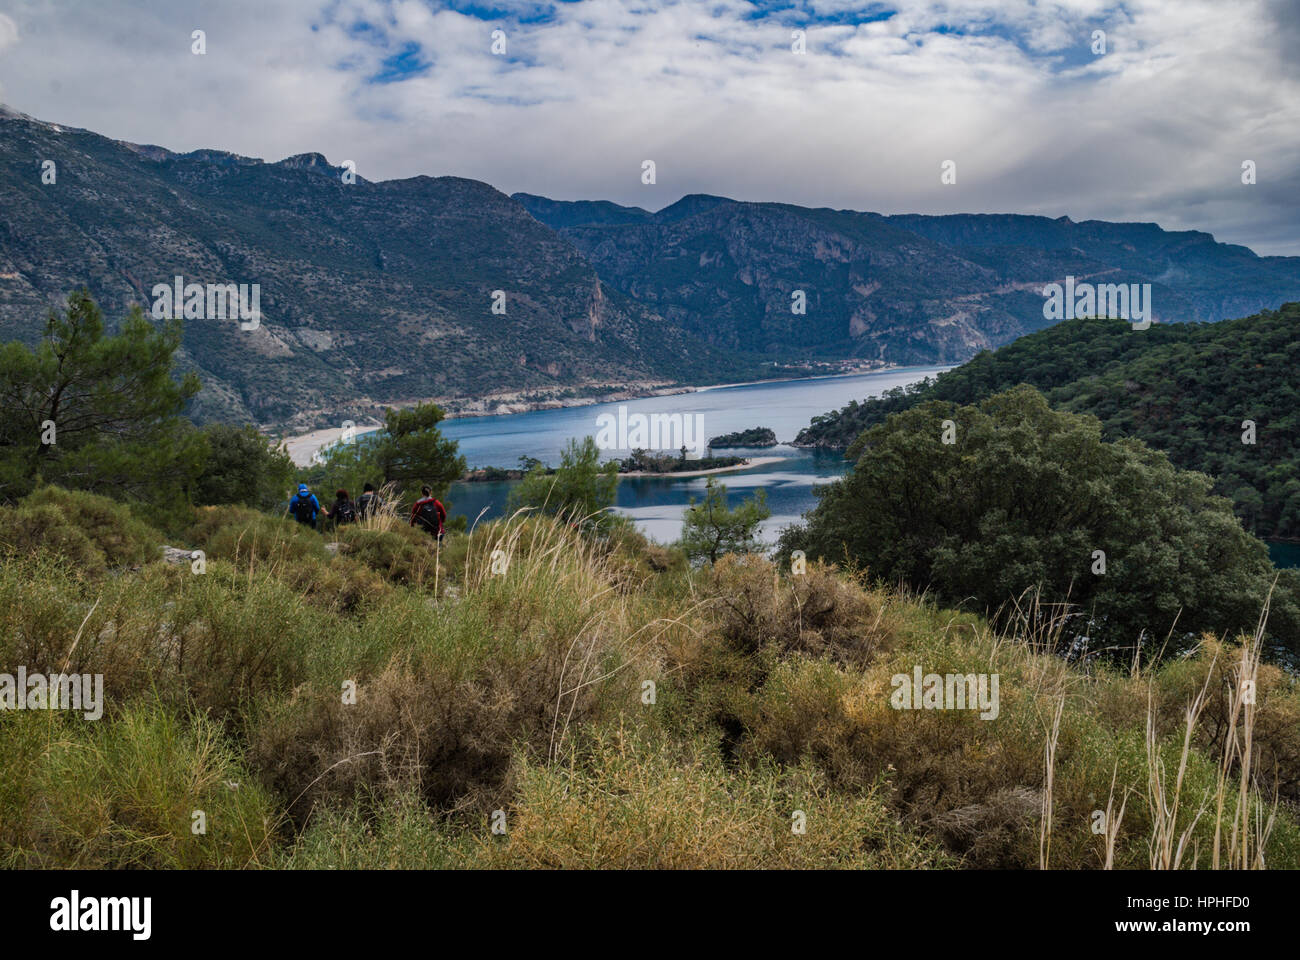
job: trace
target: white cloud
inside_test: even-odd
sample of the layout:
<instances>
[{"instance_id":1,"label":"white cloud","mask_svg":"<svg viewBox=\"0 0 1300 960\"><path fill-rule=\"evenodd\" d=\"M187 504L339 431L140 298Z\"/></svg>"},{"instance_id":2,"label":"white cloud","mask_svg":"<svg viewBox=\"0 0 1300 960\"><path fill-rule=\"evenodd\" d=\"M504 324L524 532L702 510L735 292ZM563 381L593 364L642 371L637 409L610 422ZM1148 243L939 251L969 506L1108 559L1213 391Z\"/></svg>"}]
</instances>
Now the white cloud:
<instances>
[{"instance_id":1,"label":"white cloud","mask_svg":"<svg viewBox=\"0 0 1300 960\"><path fill-rule=\"evenodd\" d=\"M17 25L12 18L5 14L0 13L0 52L16 43L19 39L19 33Z\"/></svg>"},{"instance_id":2,"label":"white cloud","mask_svg":"<svg viewBox=\"0 0 1300 960\"><path fill-rule=\"evenodd\" d=\"M181 150L212 146L270 159L317 149L334 160L353 159L366 178L453 174L562 198L599 198L657 208L691 192L891 212L1022 212L1158 222L1171 229L1202 229L1266 252L1300 253L1297 210L1294 135L1300 127L1300 83L1273 29L1286 8L1275 0L1252 0L1226 16L1217 0L1132 0L1121 7L1100 1L902 0L893 19L855 24L867 2L816 0L807 13L758 18L751 3L596 0L559 4L542 23L488 22L421 0L235 0L219 5L190 0L154 5L118 0L17 0L12 15L24 38L0 59L0 78L11 106L40 117ZM393 84L366 82L409 44L417 44L428 71ZM490 55L491 31L500 26L509 35L509 59ZM1257 189L1238 182L1242 158L1260 164ZM1093 58L1088 48L1098 23L1107 31L1108 54ZM189 35L195 27L207 30L208 55L192 56ZM790 53L790 29L808 30L808 56ZM939 164L950 158L958 164L957 186L940 185ZM658 163L658 185L640 185L643 159Z\"/></svg>"}]
</instances>

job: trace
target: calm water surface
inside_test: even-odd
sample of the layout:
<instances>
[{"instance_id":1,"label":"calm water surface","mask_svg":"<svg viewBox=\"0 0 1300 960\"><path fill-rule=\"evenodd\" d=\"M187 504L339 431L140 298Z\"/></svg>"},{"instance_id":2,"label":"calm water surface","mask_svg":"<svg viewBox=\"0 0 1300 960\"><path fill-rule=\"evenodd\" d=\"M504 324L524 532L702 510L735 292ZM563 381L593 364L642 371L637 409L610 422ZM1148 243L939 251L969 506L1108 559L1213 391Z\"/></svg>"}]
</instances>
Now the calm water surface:
<instances>
[{"instance_id":1,"label":"calm water surface","mask_svg":"<svg viewBox=\"0 0 1300 960\"><path fill-rule=\"evenodd\" d=\"M1282 568L1295 568L1300 567L1300 543L1288 541L1268 541L1269 554L1275 566Z\"/></svg>"},{"instance_id":2,"label":"calm water surface","mask_svg":"<svg viewBox=\"0 0 1300 960\"><path fill-rule=\"evenodd\" d=\"M448 420L439 426L445 436L457 441L469 467L517 467L520 456L531 456L555 466L567 440L597 434L596 418L625 404L629 413L702 414L705 438L755 427L771 427L781 442L776 448L725 450L725 454L784 457L783 461L716 476L727 488L729 502L734 503L762 488L772 515L762 528L764 542L773 543L781 530L815 505L815 488L842 475L849 467L839 454L797 449L787 443L816 416L940 372L948 367L912 367L859 375L707 389L692 393L529 413ZM691 498L701 499L708 478L621 478L615 509L633 519L647 536L668 543L680 535L683 511ZM453 483L449 493L451 515L465 514L471 521L485 508L484 520L503 516L511 482ZM631 451L607 451L609 457L624 456Z\"/></svg>"}]
</instances>

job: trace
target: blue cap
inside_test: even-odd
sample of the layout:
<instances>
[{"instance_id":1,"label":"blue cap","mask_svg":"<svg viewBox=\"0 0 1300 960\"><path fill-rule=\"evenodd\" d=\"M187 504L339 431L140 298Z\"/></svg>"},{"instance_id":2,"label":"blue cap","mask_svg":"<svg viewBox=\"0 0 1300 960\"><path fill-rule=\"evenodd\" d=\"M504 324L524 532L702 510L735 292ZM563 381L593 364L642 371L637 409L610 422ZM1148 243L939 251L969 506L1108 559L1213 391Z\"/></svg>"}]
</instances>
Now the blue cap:
<instances>
[{"instance_id":1,"label":"blue cap","mask_svg":"<svg viewBox=\"0 0 1300 960\"><path fill-rule=\"evenodd\" d=\"M298 491L301 495L309 492L306 484L304 483L298 485Z\"/></svg>"}]
</instances>

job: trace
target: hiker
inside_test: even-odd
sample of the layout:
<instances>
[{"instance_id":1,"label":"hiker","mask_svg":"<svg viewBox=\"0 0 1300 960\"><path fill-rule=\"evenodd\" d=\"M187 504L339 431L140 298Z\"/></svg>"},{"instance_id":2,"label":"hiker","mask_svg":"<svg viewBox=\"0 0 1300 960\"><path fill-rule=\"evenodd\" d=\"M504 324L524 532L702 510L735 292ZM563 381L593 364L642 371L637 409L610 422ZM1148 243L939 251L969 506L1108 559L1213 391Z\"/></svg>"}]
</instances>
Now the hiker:
<instances>
[{"instance_id":1,"label":"hiker","mask_svg":"<svg viewBox=\"0 0 1300 960\"><path fill-rule=\"evenodd\" d=\"M362 493L355 503L359 520L369 516L377 514L382 502L372 483L366 482Z\"/></svg>"},{"instance_id":2,"label":"hiker","mask_svg":"<svg viewBox=\"0 0 1300 960\"><path fill-rule=\"evenodd\" d=\"M443 539L446 511L444 505L433 497L429 486L425 485L421 489L422 497L414 504L410 520L410 526L419 526L427 530L438 542Z\"/></svg>"},{"instance_id":3,"label":"hiker","mask_svg":"<svg viewBox=\"0 0 1300 960\"><path fill-rule=\"evenodd\" d=\"M338 489L336 493L336 500L330 509L326 513L327 518L333 520L336 525L357 522L357 510L346 489Z\"/></svg>"},{"instance_id":4,"label":"hiker","mask_svg":"<svg viewBox=\"0 0 1300 960\"><path fill-rule=\"evenodd\" d=\"M320 505L315 495L310 492L306 484L299 484L297 495L289 501L289 510L300 524L310 525L313 529L317 529L317 516L320 511Z\"/></svg>"}]
</instances>

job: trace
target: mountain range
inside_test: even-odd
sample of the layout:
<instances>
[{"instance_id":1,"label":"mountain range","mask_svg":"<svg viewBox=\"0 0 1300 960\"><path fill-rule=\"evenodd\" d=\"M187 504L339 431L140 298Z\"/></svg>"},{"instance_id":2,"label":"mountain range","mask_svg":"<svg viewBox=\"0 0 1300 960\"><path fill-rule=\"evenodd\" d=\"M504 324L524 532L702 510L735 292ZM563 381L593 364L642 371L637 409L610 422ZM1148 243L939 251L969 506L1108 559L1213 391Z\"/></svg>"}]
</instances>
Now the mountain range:
<instances>
[{"instance_id":1,"label":"mountain range","mask_svg":"<svg viewBox=\"0 0 1300 960\"><path fill-rule=\"evenodd\" d=\"M511 197L480 181L448 176L372 182L313 153L270 163L214 149L180 153L48 123L0 106L0 338L36 342L46 313L76 287L87 286L113 323L135 304L149 311L159 283L259 284L262 318L256 330L222 319L188 319L180 361L205 382L191 416L291 427L316 426L427 398L464 410L490 397L519 400L752 379L819 363L955 363L1044 326L1042 287L1069 276L1101 283L1150 283L1155 320L1221 320L1300 299L1300 258L1262 257L1199 232L1169 232L1153 224L1070 220L1018 215L895 216L691 195L658 212L599 201L560 201L523 193ZM796 291L803 291L806 312L792 310Z\"/></svg>"},{"instance_id":2,"label":"mountain range","mask_svg":"<svg viewBox=\"0 0 1300 960\"><path fill-rule=\"evenodd\" d=\"M159 147L135 145L9 113L0 118L0 339L36 340L46 312L76 286L87 285L111 322L137 303L150 311L154 285L174 282L260 284L261 323L247 332L232 320L187 320L181 361L199 373L205 385L193 416L302 426L373 411L375 404L632 383L658 383L755 372L665 324L644 307L605 284L569 242L530 216L520 204L484 183L456 177L427 177L372 183L309 153L272 164L211 149L180 155ZM504 291L504 315L492 311L496 290ZM53 160L54 183L41 182L46 160Z\"/></svg>"},{"instance_id":3,"label":"mountain range","mask_svg":"<svg viewBox=\"0 0 1300 960\"><path fill-rule=\"evenodd\" d=\"M570 239L603 279L687 331L728 350L754 350L771 359L788 356L859 357L901 364L956 363L1052 323L1043 316L1043 286L1070 276L1095 283L1150 283L1155 321L1214 321L1277 306L1300 293L1300 257L1259 257L1246 247L1218 243L1208 233L1166 231L1151 223L1080 222L1023 215L885 215L692 195L658 212L597 202L559 202L526 194L514 195L534 216ZM790 296L803 289L807 314L793 315Z\"/></svg>"}]
</instances>

